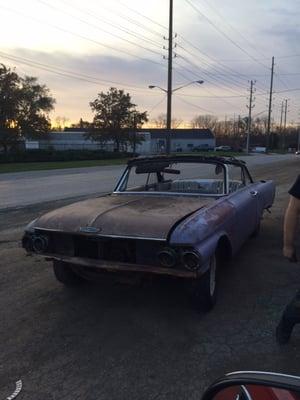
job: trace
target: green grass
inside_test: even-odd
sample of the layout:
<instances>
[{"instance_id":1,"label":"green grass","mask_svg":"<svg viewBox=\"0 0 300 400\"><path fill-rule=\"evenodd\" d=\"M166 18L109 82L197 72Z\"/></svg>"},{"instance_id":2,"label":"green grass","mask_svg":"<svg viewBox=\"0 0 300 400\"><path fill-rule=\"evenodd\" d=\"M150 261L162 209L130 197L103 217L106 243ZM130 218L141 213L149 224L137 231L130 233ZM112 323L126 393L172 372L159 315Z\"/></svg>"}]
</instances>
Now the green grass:
<instances>
[{"instance_id":1,"label":"green grass","mask_svg":"<svg viewBox=\"0 0 300 400\"><path fill-rule=\"evenodd\" d=\"M19 163L8 163L0 164L0 173L22 172L27 171L49 170L71 168L77 168L90 167L110 165L119 165L124 164L128 161L126 158L121 158L117 159L97 160L72 161L50 162L41 162Z\"/></svg>"},{"instance_id":2,"label":"green grass","mask_svg":"<svg viewBox=\"0 0 300 400\"><path fill-rule=\"evenodd\" d=\"M119 159L96 160L67 161L38 162L14 163L6 163L0 164L0 173L22 172L27 171L49 170L71 168L95 167L96 166L119 165L125 164L128 160L125 158L117 158ZM235 152L194 152L190 153L175 153L171 154L180 156L180 155L211 156L218 156L220 157L225 156L242 157L247 156L247 154Z\"/></svg>"}]
</instances>

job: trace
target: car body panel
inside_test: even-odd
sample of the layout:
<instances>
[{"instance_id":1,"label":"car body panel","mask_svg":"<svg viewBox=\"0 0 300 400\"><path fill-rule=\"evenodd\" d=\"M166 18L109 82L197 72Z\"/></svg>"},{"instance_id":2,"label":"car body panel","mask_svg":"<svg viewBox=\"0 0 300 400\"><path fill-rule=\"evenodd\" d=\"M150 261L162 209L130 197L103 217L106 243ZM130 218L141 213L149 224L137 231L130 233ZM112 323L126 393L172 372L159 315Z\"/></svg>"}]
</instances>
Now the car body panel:
<instances>
[{"instance_id":1,"label":"car body panel","mask_svg":"<svg viewBox=\"0 0 300 400\"><path fill-rule=\"evenodd\" d=\"M275 194L275 184L271 181L253 181L243 161L218 157L190 156L158 156L141 158L129 161L128 166L121 177L114 193L94 199L83 201L52 211L37 219L26 228L22 246L33 254L32 242L40 235L44 241L53 245L40 253L49 258L64 261L77 266L119 271L132 271L195 278L203 274L209 267L209 260L215 253L220 244L226 244L226 251L233 256L259 225L264 210L272 206ZM221 166L224 172L223 193L211 195L192 193L120 191L132 166L141 166L154 168L166 168L167 163L196 162ZM197 271L187 271L182 258L185 251L193 251L201 261ZM161 266L158 255L166 248L172 251L176 261L172 267ZM245 182L239 185L229 179L228 164L241 168Z\"/></svg>"},{"instance_id":2,"label":"car body panel","mask_svg":"<svg viewBox=\"0 0 300 400\"><path fill-rule=\"evenodd\" d=\"M71 233L75 233L84 232L85 227L96 229L90 233L98 233L104 236L113 236L160 239L165 240L171 228L177 221L198 210L212 203L215 200L211 198L191 198L174 196L164 197L162 196L113 195L80 202L50 212L39 218L36 222L36 228L41 229L58 230Z\"/></svg>"}]
</instances>

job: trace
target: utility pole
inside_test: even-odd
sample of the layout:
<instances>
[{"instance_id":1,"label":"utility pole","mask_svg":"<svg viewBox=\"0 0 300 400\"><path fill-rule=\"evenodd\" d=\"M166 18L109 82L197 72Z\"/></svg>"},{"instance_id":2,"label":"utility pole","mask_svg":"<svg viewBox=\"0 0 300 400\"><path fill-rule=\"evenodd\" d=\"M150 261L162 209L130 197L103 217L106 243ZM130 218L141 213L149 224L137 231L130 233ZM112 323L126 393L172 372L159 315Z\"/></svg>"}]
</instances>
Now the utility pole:
<instances>
[{"instance_id":1,"label":"utility pole","mask_svg":"<svg viewBox=\"0 0 300 400\"><path fill-rule=\"evenodd\" d=\"M284 119L284 130L286 129L287 115L288 99L285 99L285 104Z\"/></svg>"},{"instance_id":2,"label":"utility pole","mask_svg":"<svg viewBox=\"0 0 300 400\"><path fill-rule=\"evenodd\" d=\"M247 105L247 107L249 110L248 121L247 134L246 151L248 155L249 153L250 135L251 131L252 115L252 110L255 106L253 103L253 97L254 87L255 81L251 80L250 85L250 92L249 105Z\"/></svg>"},{"instance_id":3,"label":"utility pole","mask_svg":"<svg viewBox=\"0 0 300 400\"><path fill-rule=\"evenodd\" d=\"M284 101L282 101L281 105L281 109L280 124L280 133L282 133L282 129L283 115L284 105Z\"/></svg>"},{"instance_id":4,"label":"utility pole","mask_svg":"<svg viewBox=\"0 0 300 400\"><path fill-rule=\"evenodd\" d=\"M287 115L288 103L288 99L285 99L285 103L284 116L284 122L283 139L283 150L285 147L285 143L286 129Z\"/></svg>"},{"instance_id":5,"label":"utility pole","mask_svg":"<svg viewBox=\"0 0 300 400\"><path fill-rule=\"evenodd\" d=\"M167 99L167 119L166 123L167 127L167 138L166 151L168 155L171 151L171 126L172 104L172 71L173 49L173 0L170 0L169 11L169 21L168 54L168 76Z\"/></svg>"},{"instance_id":6,"label":"utility pole","mask_svg":"<svg viewBox=\"0 0 300 400\"><path fill-rule=\"evenodd\" d=\"M271 122L272 104L273 88L273 84L274 66L274 56L272 57L271 76L270 88L269 103L268 115L267 134L267 150L269 149L270 145L270 128Z\"/></svg>"},{"instance_id":7,"label":"utility pole","mask_svg":"<svg viewBox=\"0 0 300 400\"><path fill-rule=\"evenodd\" d=\"M284 108L284 101L282 101L281 106L280 123L279 131L281 144L281 147L284 148L284 139L282 129L283 116Z\"/></svg>"}]
</instances>

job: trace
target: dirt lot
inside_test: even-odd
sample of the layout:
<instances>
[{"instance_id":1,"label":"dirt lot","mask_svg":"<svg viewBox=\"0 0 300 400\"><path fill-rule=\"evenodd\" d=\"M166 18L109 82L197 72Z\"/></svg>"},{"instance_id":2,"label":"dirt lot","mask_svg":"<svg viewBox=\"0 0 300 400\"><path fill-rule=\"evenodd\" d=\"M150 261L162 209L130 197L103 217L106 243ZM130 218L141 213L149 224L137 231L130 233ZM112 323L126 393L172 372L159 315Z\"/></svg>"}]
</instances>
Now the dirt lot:
<instances>
[{"instance_id":1,"label":"dirt lot","mask_svg":"<svg viewBox=\"0 0 300 400\"><path fill-rule=\"evenodd\" d=\"M285 164L281 163L257 168L254 175L260 178L274 177L278 186L276 202L271 215L266 214L260 236L248 242L223 274L218 304L210 314L198 314L191 309L180 283L161 280L141 287L132 287L115 284L86 285L83 289L66 290L53 278L50 264L40 259L25 256L20 246L20 239L24 225L39 214L66 202L59 202L0 213L0 392L0 398L4 399L14 391L16 381L23 380L23 388L18 400L77 399L96 400L107 399L148 399L152 400L199 399L204 388L221 374L235 370L269 370L300 375L300 327L295 328L295 334L290 344L282 348L277 346L274 340L274 330L283 307L300 284L300 264L292 265L281 257L281 233L283 209L287 201L287 190L299 170L299 159Z\"/></svg>"}]
</instances>

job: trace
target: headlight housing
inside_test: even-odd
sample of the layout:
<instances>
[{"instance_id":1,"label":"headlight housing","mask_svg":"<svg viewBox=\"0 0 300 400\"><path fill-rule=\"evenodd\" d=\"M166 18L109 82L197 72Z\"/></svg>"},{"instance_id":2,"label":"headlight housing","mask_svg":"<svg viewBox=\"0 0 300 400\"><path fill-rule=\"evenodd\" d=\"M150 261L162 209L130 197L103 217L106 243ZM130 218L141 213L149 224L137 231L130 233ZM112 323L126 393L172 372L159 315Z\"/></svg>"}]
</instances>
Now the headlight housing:
<instances>
[{"instance_id":1,"label":"headlight housing","mask_svg":"<svg viewBox=\"0 0 300 400\"><path fill-rule=\"evenodd\" d=\"M160 263L163 267L169 267L167 268L173 267L177 264L178 260L179 257L177 252L172 248L163 248L158 254L158 259Z\"/></svg>"},{"instance_id":2,"label":"headlight housing","mask_svg":"<svg viewBox=\"0 0 300 400\"><path fill-rule=\"evenodd\" d=\"M182 254L182 261L185 267L186 268L191 271L196 271L200 268L201 264L201 256L194 250L185 250Z\"/></svg>"}]
</instances>

